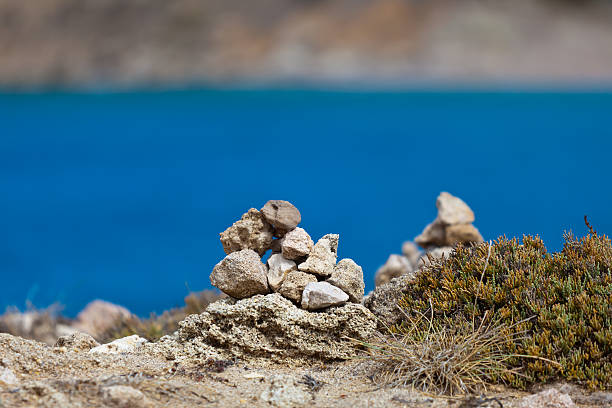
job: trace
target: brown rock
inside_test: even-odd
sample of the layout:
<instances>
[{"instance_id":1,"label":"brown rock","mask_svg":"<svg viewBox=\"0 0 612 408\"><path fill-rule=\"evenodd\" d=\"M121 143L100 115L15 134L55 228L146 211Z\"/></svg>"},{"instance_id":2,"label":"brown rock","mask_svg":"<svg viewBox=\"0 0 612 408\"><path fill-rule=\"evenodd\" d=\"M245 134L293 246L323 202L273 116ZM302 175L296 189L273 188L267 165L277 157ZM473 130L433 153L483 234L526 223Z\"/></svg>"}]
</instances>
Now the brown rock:
<instances>
[{"instance_id":1,"label":"brown rock","mask_svg":"<svg viewBox=\"0 0 612 408\"><path fill-rule=\"evenodd\" d=\"M62 336L58 338L55 344L55 347L65 347L68 349L75 351L88 351L91 349L100 345L95 339L86 333L77 332L67 336Z\"/></svg>"},{"instance_id":2,"label":"brown rock","mask_svg":"<svg viewBox=\"0 0 612 408\"><path fill-rule=\"evenodd\" d=\"M273 240L273 228L258 210L251 208L247 213L243 214L240 220L236 222L219 235L225 252L227 254L245 249L250 249L255 251L261 256L270 248Z\"/></svg>"},{"instance_id":3,"label":"brown rock","mask_svg":"<svg viewBox=\"0 0 612 408\"><path fill-rule=\"evenodd\" d=\"M446 225L463 224L469 224L475 221L475 217L473 212L470 208L463 200L446 192L441 192L436 201L436 205L438 209L438 219L441 223Z\"/></svg>"},{"instance_id":4,"label":"brown rock","mask_svg":"<svg viewBox=\"0 0 612 408\"><path fill-rule=\"evenodd\" d=\"M314 275L298 271L293 271L288 273L277 292L289 299L296 302L301 302L303 290L310 283L317 282L317 278Z\"/></svg>"},{"instance_id":5,"label":"brown rock","mask_svg":"<svg viewBox=\"0 0 612 408\"><path fill-rule=\"evenodd\" d=\"M269 293L267 277L267 269L256 252L250 249L245 249L227 255L224 259L215 266L210 276L211 284L216 287L228 295L235 298L240 299L252 296L258 294L265 294Z\"/></svg>"},{"instance_id":6,"label":"brown rock","mask_svg":"<svg viewBox=\"0 0 612 408\"><path fill-rule=\"evenodd\" d=\"M94 300L87 305L77 316L76 321L73 325L76 329L85 332L97 338L115 325L118 320L130 318L132 315L126 308L112 303L101 300Z\"/></svg>"},{"instance_id":7,"label":"brown rock","mask_svg":"<svg viewBox=\"0 0 612 408\"><path fill-rule=\"evenodd\" d=\"M268 222L274 226L277 236L282 236L287 232L293 230L301 222L301 215L298 209L294 205L287 201L281 200L269 200L264 206L261 211Z\"/></svg>"},{"instance_id":8,"label":"brown rock","mask_svg":"<svg viewBox=\"0 0 612 408\"><path fill-rule=\"evenodd\" d=\"M435 221L426 226L422 233L414 239L415 243L424 248L442 246L446 245L446 236L445 225L441 223L437 218Z\"/></svg>"},{"instance_id":9,"label":"brown rock","mask_svg":"<svg viewBox=\"0 0 612 408\"><path fill-rule=\"evenodd\" d=\"M458 224L454 225L450 225L446 227L446 245L450 245L453 246L459 243L464 243L471 242L478 243L483 242L483 238L476 227L471 224Z\"/></svg>"}]
</instances>

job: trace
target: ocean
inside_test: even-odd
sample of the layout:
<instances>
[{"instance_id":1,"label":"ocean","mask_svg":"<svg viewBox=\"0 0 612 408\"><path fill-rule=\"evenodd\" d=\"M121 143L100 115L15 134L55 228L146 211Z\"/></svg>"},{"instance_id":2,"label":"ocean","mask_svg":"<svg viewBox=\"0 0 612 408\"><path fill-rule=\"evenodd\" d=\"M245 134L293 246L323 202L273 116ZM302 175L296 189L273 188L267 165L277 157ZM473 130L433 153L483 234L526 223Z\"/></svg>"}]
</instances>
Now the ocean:
<instances>
[{"instance_id":1,"label":"ocean","mask_svg":"<svg viewBox=\"0 0 612 408\"><path fill-rule=\"evenodd\" d=\"M457 91L366 92L299 90L191 90L185 91L0 93L0 309L13 305L22 309L29 303L41 308L58 301L68 316L74 316L88 301L99 298L118 303L143 316L180 305L187 292L210 288L209 272L225 256L218 235L251 207L261 208L268 199L288 199L302 211L302 226L315 240L327 233L340 233L339 258L350 257L364 268L367 290L372 290L374 273L391 253L400 253L402 241L413 239L436 215L435 198L443 190L463 198L477 214L475 224L486 239L540 234L551 251L561 249L564 230L585 235L584 214L601 234L612 232L612 167L612 92L479 92Z\"/></svg>"}]
</instances>

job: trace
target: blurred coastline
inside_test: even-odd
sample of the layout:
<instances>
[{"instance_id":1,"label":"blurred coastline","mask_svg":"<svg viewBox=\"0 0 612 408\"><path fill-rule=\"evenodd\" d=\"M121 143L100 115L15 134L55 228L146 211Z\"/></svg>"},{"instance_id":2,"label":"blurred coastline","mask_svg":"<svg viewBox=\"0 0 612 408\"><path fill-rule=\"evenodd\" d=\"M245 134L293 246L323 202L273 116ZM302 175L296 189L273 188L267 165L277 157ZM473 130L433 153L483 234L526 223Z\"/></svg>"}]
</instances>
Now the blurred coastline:
<instances>
[{"instance_id":1,"label":"blurred coastline","mask_svg":"<svg viewBox=\"0 0 612 408\"><path fill-rule=\"evenodd\" d=\"M231 0L40 0L35 2L0 0L0 89L177 87L206 85L221 86L303 84L342 84L359 87L375 84L390 87L399 84L472 83L570 83L598 85L612 83L612 1L530 0L505 1L461 0L262 0L255 2Z\"/></svg>"}]
</instances>

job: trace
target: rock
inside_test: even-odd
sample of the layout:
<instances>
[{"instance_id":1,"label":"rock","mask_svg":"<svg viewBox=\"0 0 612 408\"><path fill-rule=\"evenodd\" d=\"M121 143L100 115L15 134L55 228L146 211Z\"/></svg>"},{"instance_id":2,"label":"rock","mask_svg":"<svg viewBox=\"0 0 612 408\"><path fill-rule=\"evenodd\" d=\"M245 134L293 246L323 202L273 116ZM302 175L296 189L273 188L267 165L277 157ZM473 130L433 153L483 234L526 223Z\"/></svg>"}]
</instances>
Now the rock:
<instances>
[{"instance_id":1,"label":"rock","mask_svg":"<svg viewBox=\"0 0 612 408\"><path fill-rule=\"evenodd\" d=\"M103 401L109 406L120 408L139 408L152 407L153 405L151 402L141 391L129 386L123 385L114 385L112 386L106 387L101 390Z\"/></svg>"},{"instance_id":2,"label":"rock","mask_svg":"<svg viewBox=\"0 0 612 408\"><path fill-rule=\"evenodd\" d=\"M274 239L271 244L270 248L272 252L272 254L277 254L282 252L282 246L281 248L282 240L283 239Z\"/></svg>"},{"instance_id":3,"label":"rock","mask_svg":"<svg viewBox=\"0 0 612 408\"><path fill-rule=\"evenodd\" d=\"M353 343L349 338L366 341L375 333L376 323L374 316L362 305L350 303L341 307L331 308L323 312L313 313L299 308L276 292L265 296L259 295L247 299L237 300L229 298L218 301L208 306L205 312L188 316L179 324L178 339L181 349L206 349L203 345L215 345L215 349L232 357L247 359L262 357L304 362L315 360L329 360L353 358L357 353Z\"/></svg>"},{"instance_id":4,"label":"rock","mask_svg":"<svg viewBox=\"0 0 612 408\"><path fill-rule=\"evenodd\" d=\"M13 371L8 368L0 366L0 384L3 383L9 386L14 386L18 384L19 382L18 378L16 376L13 372Z\"/></svg>"},{"instance_id":5,"label":"rock","mask_svg":"<svg viewBox=\"0 0 612 408\"><path fill-rule=\"evenodd\" d=\"M362 268L351 259L346 258L339 261L335 267L330 278L327 279L327 282L343 291L348 295L351 302L361 303L364 293L365 287Z\"/></svg>"},{"instance_id":6,"label":"rock","mask_svg":"<svg viewBox=\"0 0 612 408\"><path fill-rule=\"evenodd\" d=\"M450 225L446 227L446 236L445 240L447 245L453 246L459 243L465 243L470 242L479 243L483 242L483 238L476 227L471 224L457 224L455 225Z\"/></svg>"},{"instance_id":7,"label":"rock","mask_svg":"<svg viewBox=\"0 0 612 408\"><path fill-rule=\"evenodd\" d=\"M269 200L264 206L261 211L266 220L272 225L273 225L277 236L282 236L287 232L293 230L301 221L301 215L298 209L294 205L287 201L281 200Z\"/></svg>"},{"instance_id":8,"label":"rock","mask_svg":"<svg viewBox=\"0 0 612 408\"><path fill-rule=\"evenodd\" d=\"M81 404L77 402L75 403L71 403L70 398L62 392L52 391L47 395L43 396L40 400L38 406L48 408L74 408L81 407Z\"/></svg>"},{"instance_id":9,"label":"rock","mask_svg":"<svg viewBox=\"0 0 612 408\"><path fill-rule=\"evenodd\" d=\"M269 293L267 274L267 269L256 252L250 249L245 249L240 251L230 253L220 262L215 266L210 276L210 280L213 285L228 295L239 299L248 297L258 294L265 294Z\"/></svg>"},{"instance_id":10,"label":"rock","mask_svg":"<svg viewBox=\"0 0 612 408\"><path fill-rule=\"evenodd\" d=\"M339 288L327 282L313 282L306 285L302 294L301 305L303 309L310 310L317 310L332 306L340 305L346 302L349 298L348 294L347 294Z\"/></svg>"},{"instance_id":11,"label":"rock","mask_svg":"<svg viewBox=\"0 0 612 408\"><path fill-rule=\"evenodd\" d=\"M132 335L119 339L115 340L109 343L92 348L88 353L95 354L111 354L130 353L135 351L148 341L147 340L137 335Z\"/></svg>"},{"instance_id":12,"label":"rock","mask_svg":"<svg viewBox=\"0 0 612 408\"><path fill-rule=\"evenodd\" d=\"M553 388L531 395L523 397L518 404L518 408L577 408L577 406L568 394L562 393L556 389Z\"/></svg>"},{"instance_id":13,"label":"rock","mask_svg":"<svg viewBox=\"0 0 612 408\"><path fill-rule=\"evenodd\" d=\"M87 334L79 332L77 332L68 336L63 336L58 338L55 344L55 347L65 347L68 349L75 351L88 351L91 349L100 345L94 338Z\"/></svg>"},{"instance_id":14,"label":"rock","mask_svg":"<svg viewBox=\"0 0 612 408\"><path fill-rule=\"evenodd\" d=\"M446 192L441 192L436 201L436 205L438 209L438 215L437 220L446 225L463 224L469 224L475 221L475 217L473 212L470 208L463 200Z\"/></svg>"},{"instance_id":15,"label":"rock","mask_svg":"<svg viewBox=\"0 0 612 408\"><path fill-rule=\"evenodd\" d=\"M289 375L278 374L270 377L270 387L259 395L261 399L275 407L282 408L288 408L301 407L307 405L312 398L310 394L301 386L295 378Z\"/></svg>"},{"instance_id":16,"label":"rock","mask_svg":"<svg viewBox=\"0 0 612 408\"><path fill-rule=\"evenodd\" d=\"M267 278L269 287L276 292L280 286L285 279L287 274L291 271L297 271L297 266L295 262L291 260L286 259L280 254L274 254L270 256L267 262L268 266Z\"/></svg>"},{"instance_id":17,"label":"rock","mask_svg":"<svg viewBox=\"0 0 612 408\"><path fill-rule=\"evenodd\" d=\"M427 225L421 234L414 239L414 242L423 248L433 247L440 246L444 246L446 242L446 230L445 225L441 223L437 218L435 221Z\"/></svg>"},{"instance_id":18,"label":"rock","mask_svg":"<svg viewBox=\"0 0 612 408\"><path fill-rule=\"evenodd\" d=\"M246 249L250 249L256 251L261 257L270 247L273 240L273 227L267 222L262 213L252 207L241 218L219 235L225 252L227 254Z\"/></svg>"},{"instance_id":19,"label":"rock","mask_svg":"<svg viewBox=\"0 0 612 408\"><path fill-rule=\"evenodd\" d=\"M101 300L94 300L87 305L77 316L76 321L73 325L77 330L87 333L95 337L98 337L113 327L114 327L117 321L130 318L132 315L126 308L112 303Z\"/></svg>"},{"instance_id":20,"label":"rock","mask_svg":"<svg viewBox=\"0 0 612 408\"><path fill-rule=\"evenodd\" d=\"M277 291L279 293L285 297L295 302L301 302L303 291L307 284L317 282L317 278L314 275L299 271L292 271L287 274L285 279Z\"/></svg>"},{"instance_id":21,"label":"rock","mask_svg":"<svg viewBox=\"0 0 612 408\"><path fill-rule=\"evenodd\" d=\"M322 238L315 244L306 261L297 266L300 271L312 273L320 276L327 277L331 275L336 264L337 254L338 236L334 234L328 234Z\"/></svg>"},{"instance_id":22,"label":"rock","mask_svg":"<svg viewBox=\"0 0 612 408\"><path fill-rule=\"evenodd\" d=\"M430 257L432 261L433 260L440 260L444 258L448 258L454 249L453 247L447 246L436 248L429 251L424 255L420 258L417 264L417 267L420 268L425 265L431 264Z\"/></svg>"},{"instance_id":23,"label":"rock","mask_svg":"<svg viewBox=\"0 0 612 408\"><path fill-rule=\"evenodd\" d=\"M312 249L314 244L310 236L304 229L298 227L287 233L281 241L281 250L285 258L294 260L308 256Z\"/></svg>"},{"instance_id":24,"label":"rock","mask_svg":"<svg viewBox=\"0 0 612 408\"><path fill-rule=\"evenodd\" d=\"M406 257L399 255L391 254L385 264L378 269L375 275L375 286L377 287L384 284L388 282L392 279L401 275L408 274L412 273L414 269L411 264Z\"/></svg>"},{"instance_id":25,"label":"rock","mask_svg":"<svg viewBox=\"0 0 612 408\"><path fill-rule=\"evenodd\" d=\"M415 273L408 273L392 279L387 283L376 287L374 291L370 293L364 298L363 305L371 311L378 319L380 329L384 330L388 327L397 323L404 317L397 305L398 301L407 293L410 284L415 277Z\"/></svg>"},{"instance_id":26,"label":"rock","mask_svg":"<svg viewBox=\"0 0 612 408\"><path fill-rule=\"evenodd\" d=\"M402 253L404 257L408 260L413 268L416 267L418 260L422 254L415 243L411 241L405 241L402 246Z\"/></svg>"}]
</instances>

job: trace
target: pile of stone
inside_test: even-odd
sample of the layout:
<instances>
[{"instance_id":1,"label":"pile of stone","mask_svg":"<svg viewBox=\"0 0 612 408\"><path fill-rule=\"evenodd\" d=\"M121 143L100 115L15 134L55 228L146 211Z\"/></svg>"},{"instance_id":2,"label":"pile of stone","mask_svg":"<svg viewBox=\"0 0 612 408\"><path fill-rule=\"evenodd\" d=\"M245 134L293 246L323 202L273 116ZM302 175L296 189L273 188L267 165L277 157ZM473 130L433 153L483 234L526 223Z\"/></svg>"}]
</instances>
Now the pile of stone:
<instances>
[{"instance_id":1,"label":"pile of stone","mask_svg":"<svg viewBox=\"0 0 612 408\"><path fill-rule=\"evenodd\" d=\"M375 276L375 283L377 287L386 283L392 279L402 275L411 275L431 260L447 257L458 243L478 243L484 241L477 228L472 224L475 219L474 213L464 201L446 192L441 192L437 199L436 203L438 214L435 220L425 227L422 233L414 239L414 242L406 241L402 247L402 255L392 254L384 265L379 268ZM424 248L425 254L418 249L417 245Z\"/></svg>"},{"instance_id":2,"label":"pile of stone","mask_svg":"<svg viewBox=\"0 0 612 408\"><path fill-rule=\"evenodd\" d=\"M297 227L301 220L301 215L298 209L289 202L281 200L270 200L259 210L252 208L230 227L220 234L220 239L227 256L215 266L210 276L210 283L234 299L243 299L271 293L276 293L310 311L341 305L347 302L361 303L364 293L363 269L351 259L343 259L336 263L339 234L327 234L315 243L304 229ZM269 249L272 253L265 265L262 260Z\"/></svg>"}]
</instances>

